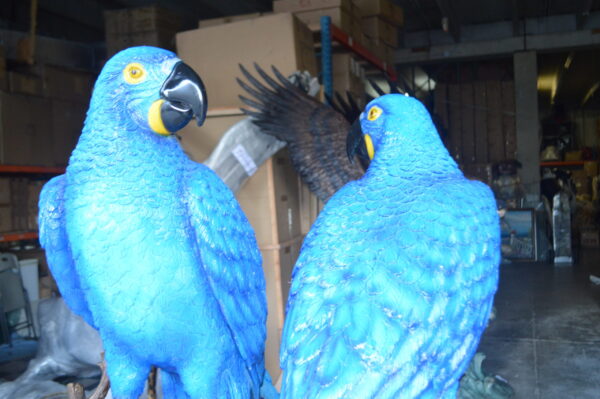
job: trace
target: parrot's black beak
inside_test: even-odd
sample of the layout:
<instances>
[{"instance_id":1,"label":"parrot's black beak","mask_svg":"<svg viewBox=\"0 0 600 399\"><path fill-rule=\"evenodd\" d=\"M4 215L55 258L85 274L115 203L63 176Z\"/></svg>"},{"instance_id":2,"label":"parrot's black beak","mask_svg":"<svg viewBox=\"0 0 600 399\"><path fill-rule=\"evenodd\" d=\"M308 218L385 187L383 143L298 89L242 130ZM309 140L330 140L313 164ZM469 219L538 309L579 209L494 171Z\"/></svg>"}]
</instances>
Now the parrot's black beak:
<instances>
[{"instance_id":1,"label":"parrot's black beak","mask_svg":"<svg viewBox=\"0 0 600 399\"><path fill-rule=\"evenodd\" d=\"M196 119L198 126L202 125L206 117L207 111L207 98L204 85L201 79L195 71L186 64L180 61L175 66L161 88L160 92L161 98L165 100L160 109L161 118L165 128L170 132L176 132L185 126L192 118Z\"/></svg>"},{"instance_id":2,"label":"parrot's black beak","mask_svg":"<svg viewBox=\"0 0 600 399\"><path fill-rule=\"evenodd\" d=\"M346 148L348 157L351 163L355 162L354 161L355 155L358 155L360 159L369 160L361 126L359 117L352 125L347 137Z\"/></svg>"}]
</instances>

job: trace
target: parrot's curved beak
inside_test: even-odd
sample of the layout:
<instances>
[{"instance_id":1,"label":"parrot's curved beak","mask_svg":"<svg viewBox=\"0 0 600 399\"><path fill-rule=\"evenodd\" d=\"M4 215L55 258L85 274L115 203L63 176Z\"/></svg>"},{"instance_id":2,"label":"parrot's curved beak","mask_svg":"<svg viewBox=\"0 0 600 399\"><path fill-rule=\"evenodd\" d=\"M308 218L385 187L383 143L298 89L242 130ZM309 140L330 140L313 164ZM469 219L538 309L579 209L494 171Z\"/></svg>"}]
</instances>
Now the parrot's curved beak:
<instances>
[{"instance_id":1,"label":"parrot's curved beak","mask_svg":"<svg viewBox=\"0 0 600 399\"><path fill-rule=\"evenodd\" d=\"M360 118L357 118L355 122L353 123L349 132L347 136L346 145L347 154L350 161L352 164L354 161L355 155L357 155L363 160L368 163L372 157L371 153L367 150L367 144L365 141L365 135L363 134L360 122Z\"/></svg>"},{"instance_id":2,"label":"parrot's curved beak","mask_svg":"<svg viewBox=\"0 0 600 399\"><path fill-rule=\"evenodd\" d=\"M164 126L168 132L172 133L177 131L184 127L192 118L196 119L198 126L202 125L206 117L207 111L207 98L205 88L201 79L191 67L180 61L175 65L170 74L163 84L160 90L160 94L162 101L160 104L160 117Z\"/></svg>"}]
</instances>

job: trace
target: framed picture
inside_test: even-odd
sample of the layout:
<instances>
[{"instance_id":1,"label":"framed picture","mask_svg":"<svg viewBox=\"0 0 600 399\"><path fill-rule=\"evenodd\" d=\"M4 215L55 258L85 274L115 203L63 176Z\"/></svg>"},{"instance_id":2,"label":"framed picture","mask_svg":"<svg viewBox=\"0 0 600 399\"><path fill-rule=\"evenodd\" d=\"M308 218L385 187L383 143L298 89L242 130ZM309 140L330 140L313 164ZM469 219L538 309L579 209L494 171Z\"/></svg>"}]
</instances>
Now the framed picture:
<instances>
[{"instance_id":1,"label":"framed picture","mask_svg":"<svg viewBox=\"0 0 600 399\"><path fill-rule=\"evenodd\" d=\"M533 208L523 208L521 209L508 209L504 216L500 219L501 227L502 257L513 260L536 261L536 240L535 213Z\"/></svg>"}]
</instances>

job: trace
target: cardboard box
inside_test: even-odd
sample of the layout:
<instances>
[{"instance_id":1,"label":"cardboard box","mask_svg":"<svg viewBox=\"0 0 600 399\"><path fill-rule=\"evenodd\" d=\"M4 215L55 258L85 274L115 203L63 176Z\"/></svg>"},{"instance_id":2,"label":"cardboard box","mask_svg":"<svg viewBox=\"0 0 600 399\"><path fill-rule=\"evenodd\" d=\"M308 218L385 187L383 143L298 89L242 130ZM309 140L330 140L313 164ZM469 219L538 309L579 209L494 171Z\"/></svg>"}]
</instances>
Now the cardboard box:
<instances>
[{"instance_id":1,"label":"cardboard box","mask_svg":"<svg viewBox=\"0 0 600 399\"><path fill-rule=\"evenodd\" d=\"M276 13L293 12L308 11L335 7L344 9L349 12L351 11L354 6L352 0L278 0L273 2L273 11Z\"/></svg>"},{"instance_id":2,"label":"cardboard box","mask_svg":"<svg viewBox=\"0 0 600 399\"><path fill-rule=\"evenodd\" d=\"M256 18L265 15L270 15L271 13L254 12L256 13L251 13L231 16L221 17L217 18L205 19L199 21L198 26L199 28L203 28L208 27L234 22L250 19Z\"/></svg>"},{"instance_id":3,"label":"cardboard box","mask_svg":"<svg viewBox=\"0 0 600 399\"><path fill-rule=\"evenodd\" d=\"M28 231L28 180L25 178L11 178L11 197L12 219L12 228L16 231Z\"/></svg>"},{"instance_id":4,"label":"cardboard box","mask_svg":"<svg viewBox=\"0 0 600 399\"><path fill-rule=\"evenodd\" d=\"M362 19L362 30L365 35L373 40L382 42L391 47L398 47L398 35L397 28L393 25L384 20L378 16L370 16Z\"/></svg>"},{"instance_id":5,"label":"cardboard box","mask_svg":"<svg viewBox=\"0 0 600 399\"><path fill-rule=\"evenodd\" d=\"M172 12L164 8L154 5L149 6L116 10L108 10L104 12L105 30L107 34L127 34L135 32L160 31L165 30L174 33L181 28L181 18Z\"/></svg>"},{"instance_id":6,"label":"cardboard box","mask_svg":"<svg viewBox=\"0 0 600 399\"><path fill-rule=\"evenodd\" d=\"M210 108L231 107L239 107L244 105L237 96L244 93L235 80L242 75L238 66L241 63L251 70L253 62L257 62L266 70L273 64L286 76L297 70L307 70L315 77L317 70L312 33L298 18L289 13L282 13L246 20L177 33L177 43L178 55L200 75L206 87Z\"/></svg>"},{"instance_id":7,"label":"cardboard box","mask_svg":"<svg viewBox=\"0 0 600 399\"><path fill-rule=\"evenodd\" d=\"M146 32L140 32L124 34L107 34L106 37L107 55L111 56L124 49L135 46L140 46L144 45L158 47L173 51L175 50L175 32L151 31Z\"/></svg>"},{"instance_id":8,"label":"cardboard box","mask_svg":"<svg viewBox=\"0 0 600 399\"><path fill-rule=\"evenodd\" d=\"M46 183L46 181L36 180L29 180L27 186L27 230L32 231L38 230L38 216L39 210L38 206L40 194L44 184Z\"/></svg>"},{"instance_id":9,"label":"cardboard box","mask_svg":"<svg viewBox=\"0 0 600 399\"><path fill-rule=\"evenodd\" d=\"M585 231L581 231L581 235L580 242L582 247L592 248L596 248L600 247L600 235L598 230L583 230Z\"/></svg>"},{"instance_id":10,"label":"cardboard box","mask_svg":"<svg viewBox=\"0 0 600 399\"><path fill-rule=\"evenodd\" d=\"M347 92L351 92L361 107L362 106L361 102L364 96L365 90L364 83L365 79L364 74L364 70L358 61L356 57L348 53L335 53L332 57L333 89L345 97Z\"/></svg>"},{"instance_id":11,"label":"cardboard box","mask_svg":"<svg viewBox=\"0 0 600 399\"><path fill-rule=\"evenodd\" d=\"M374 55L381 60L386 60L388 56L387 51L387 46L382 42L369 37L365 35L363 35L364 46Z\"/></svg>"},{"instance_id":12,"label":"cardboard box","mask_svg":"<svg viewBox=\"0 0 600 399\"><path fill-rule=\"evenodd\" d=\"M8 74L8 84L10 92L14 93L41 96L45 95L44 86L44 82L42 77L36 75L10 71Z\"/></svg>"},{"instance_id":13,"label":"cardboard box","mask_svg":"<svg viewBox=\"0 0 600 399\"><path fill-rule=\"evenodd\" d=\"M2 205L6 205L10 204L11 198L11 193L10 189L11 187L10 182L10 178L6 177L0 177L0 206Z\"/></svg>"},{"instance_id":14,"label":"cardboard box","mask_svg":"<svg viewBox=\"0 0 600 399\"><path fill-rule=\"evenodd\" d=\"M18 165L53 166L51 119L51 100L35 96L29 96L4 92L0 92L0 163Z\"/></svg>"},{"instance_id":15,"label":"cardboard box","mask_svg":"<svg viewBox=\"0 0 600 399\"><path fill-rule=\"evenodd\" d=\"M586 161L584 164L584 170L587 176L591 178L598 176L599 172L599 162L597 161Z\"/></svg>"},{"instance_id":16,"label":"cardboard box","mask_svg":"<svg viewBox=\"0 0 600 399\"><path fill-rule=\"evenodd\" d=\"M389 0L355 0L355 3L364 17L375 16L379 16L385 19L389 22L397 26L402 26L404 23L404 14L402 8L394 4Z\"/></svg>"},{"instance_id":17,"label":"cardboard box","mask_svg":"<svg viewBox=\"0 0 600 399\"><path fill-rule=\"evenodd\" d=\"M8 79L6 65L6 58L5 47L0 45L0 90L8 90Z\"/></svg>"},{"instance_id":18,"label":"cardboard box","mask_svg":"<svg viewBox=\"0 0 600 399\"><path fill-rule=\"evenodd\" d=\"M72 152L76 145L82 130L84 123L88 106L82 103L73 101L69 101L54 99L51 104L53 140L52 145L53 163L57 166L66 166Z\"/></svg>"},{"instance_id":19,"label":"cardboard box","mask_svg":"<svg viewBox=\"0 0 600 399\"><path fill-rule=\"evenodd\" d=\"M175 50L174 41L174 36L181 26L181 18L172 12L164 8L153 5L151 6L117 10L105 11L105 30L107 51L107 55L111 56L119 51L132 46L147 45L159 47L171 50Z\"/></svg>"},{"instance_id":20,"label":"cardboard box","mask_svg":"<svg viewBox=\"0 0 600 399\"><path fill-rule=\"evenodd\" d=\"M0 232L4 233L7 232L13 231L12 216L12 209L11 207L6 205L2 205L1 207L0 205Z\"/></svg>"},{"instance_id":21,"label":"cardboard box","mask_svg":"<svg viewBox=\"0 0 600 399\"><path fill-rule=\"evenodd\" d=\"M55 99L78 101L87 106L91 97L92 90L97 76L89 72L63 68L55 66L45 65L44 70L45 92L48 97Z\"/></svg>"},{"instance_id":22,"label":"cardboard box","mask_svg":"<svg viewBox=\"0 0 600 399\"><path fill-rule=\"evenodd\" d=\"M263 269L265 274L266 286L266 293L268 306L267 329L267 337L265 351L265 365L271 376L274 382L278 379L281 372L279 361L279 351L281 343L281 335L285 318L285 307L289 293L291 278L291 274L299 253L303 238L302 236L290 242L268 247L261 248L261 253L263 260Z\"/></svg>"},{"instance_id":23,"label":"cardboard box","mask_svg":"<svg viewBox=\"0 0 600 399\"><path fill-rule=\"evenodd\" d=\"M329 8L306 11L298 12L294 13L300 20L308 26L311 31L320 31L321 27L320 23L322 16L329 16L331 19L331 23L335 25L347 33L351 34L354 29L353 25L354 19L351 12L339 7L332 7L334 8Z\"/></svg>"}]
</instances>

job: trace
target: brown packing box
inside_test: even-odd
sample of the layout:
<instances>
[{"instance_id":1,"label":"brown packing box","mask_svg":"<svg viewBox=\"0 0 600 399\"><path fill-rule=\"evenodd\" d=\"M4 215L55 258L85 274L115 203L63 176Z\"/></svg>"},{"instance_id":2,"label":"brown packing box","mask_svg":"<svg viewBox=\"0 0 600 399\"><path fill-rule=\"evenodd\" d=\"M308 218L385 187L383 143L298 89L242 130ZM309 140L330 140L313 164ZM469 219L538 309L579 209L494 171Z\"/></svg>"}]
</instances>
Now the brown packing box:
<instances>
[{"instance_id":1,"label":"brown packing box","mask_svg":"<svg viewBox=\"0 0 600 399\"><path fill-rule=\"evenodd\" d=\"M74 101L79 101L86 106L89 102L96 77L93 73L71 69L67 69L55 66L47 65L44 68L44 77L46 89L46 95L51 98Z\"/></svg>"},{"instance_id":2,"label":"brown packing box","mask_svg":"<svg viewBox=\"0 0 600 399\"><path fill-rule=\"evenodd\" d=\"M12 210L11 206L5 205L0 205L0 232L4 233L7 232L13 231L12 216Z\"/></svg>"},{"instance_id":3,"label":"brown packing box","mask_svg":"<svg viewBox=\"0 0 600 399\"><path fill-rule=\"evenodd\" d=\"M333 85L333 89L345 97L347 91L351 92L359 103L364 94L364 73L356 57L348 53L335 53L332 58Z\"/></svg>"},{"instance_id":4,"label":"brown packing box","mask_svg":"<svg viewBox=\"0 0 600 399\"><path fill-rule=\"evenodd\" d=\"M592 178L598 176L599 172L599 162L597 161L586 161L584 164L584 170L587 176Z\"/></svg>"},{"instance_id":5,"label":"brown packing box","mask_svg":"<svg viewBox=\"0 0 600 399\"><path fill-rule=\"evenodd\" d=\"M0 46L0 90L8 90L8 79L6 65L6 60L5 47L1 45Z\"/></svg>"},{"instance_id":6,"label":"brown packing box","mask_svg":"<svg viewBox=\"0 0 600 399\"><path fill-rule=\"evenodd\" d=\"M200 20L198 23L198 28L202 28L214 26L243 20L256 18L264 15L268 15L271 13L254 12L256 13L252 13L237 15L223 17L207 19Z\"/></svg>"},{"instance_id":7,"label":"brown packing box","mask_svg":"<svg viewBox=\"0 0 600 399\"><path fill-rule=\"evenodd\" d=\"M12 228L16 231L28 231L28 179L20 177L16 178L12 178L10 183L12 216Z\"/></svg>"},{"instance_id":8,"label":"brown packing box","mask_svg":"<svg viewBox=\"0 0 600 399\"><path fill-rule=\"evenodd\" d=\"M46 181L30 180L27 186L27 230L34 231L38 229L38 207L39 197L44 184L46 183Z\"/></svg>"},{"instance_id":9,"label":"brown packing box","mask_svg":"<svg viewBox=\"0 0 600 399\"><path fill-rule=\"evenodd\" d=\"M363 17L375 16L379 16L385 19L389 22L397 26L402 26L404 22L404 17L402 8L394 4L389 0L355 0L355 4L360 10Z\"/></svg>"},{"instance_id":10,"label":"brown packing box","mask_svg":"<svg viewBox=\"0 0 600 399\"><path fill-rule=\"evenodd\" d=\"M50 100L45 98L10 93L0 92L0 163L20 165L53 166L52 141L53 140L50 121L52 117L51 112Z\"/></svg>"},{"instance_id":11,"label":"brown packing box","mask_svg":"<svg viewBox=\"0 0 600 399\"><path fill-rule=\"evenodd\" d=\"M143 7L104 11L105 27L106 34L126 34L136 32L142 32L164 30L175 32L181 28L181 18L169 10L158 6L153 5Z\"/></svg>"},{"instance_id":12,"label":"brown packing box","mask_svg":"<svg viewBox=\"0 0 600 399\"><path fill-rule=\"evenodd\" d=\"M404 12L403 8L395 4L392 4L392 18L391 22L397 25L398 26L404 26Z\"/></svg>"},{"instance_id":13,"label":"brown packing box","mask_svg":"<svg viewBox=\"0 0 600 399\"><path fill-rule=\"evenodd\" d=\"M14 93L31 95L42 96L45 94L44 85L43 79L39 76L32 74L23 73L12 71L8 72L8 84L10 92Z\"/></svg>"},{"instance_id":14,"label":"brown packing box","mask_svg":"<svg viewBox=\"0 0 600 399\"><path fill-rule=\"evenodd\" d=\"M394 47L398 47L398 35L397 28L384 20L378 16L370 16L362 19L362 32L368 37L376 41L380 41L389 46Z\"/></svg>"},{"instance_id":15,"label":"brown packing box","mask_svg":"<svg viewBox=\"0 0 600 399\"><path fill-rule=\"evenodd\" d=\"M227 108L218 110L210 109L207 117L202 126L198 127L192 121L177 134L181 137L181 145L190 158L200 163L207 159L225 132L233 125L246 117L238 108Z\"/></svg>"},{"instance_id":16,"label":"brown packing box","mask_svg":"<svg viewBox=\"0 0 600 399\"><path fill-rule=\"evenodd\" d=\"M54 99L51 104L53 141L52 145L53 161L56 166L66 166L73 148L74 149L82 130L87 110L87 105L80 102L69 101Z\"/></svg>"},{"instance_id":17,"label":"brown packing box","mask_svg":"<svg viewBox=\"0 0 600 399\"><path fill-rule=\"evenodd\" d=\"M119 51L129 47L143 45L149 45L163 48L171 50L175 49L174 36L181 26L181 18L172 12L164 8L155 5L143 7L105 11L105 36L108 56L112 56Z\"/></svg>"},{"instance_id":18,"label":"brown packing box","mask_svg":"<svg viewBox=\"0 0 600 399\"><path fill-rule=\"evenodd\" d=\"M342 8L350 12L354 6L352 0L281 0L273 1L273 10L275 13L292 12L315 10L326 8L331 8L335 7Z\"/></svg>"},{"instance_id":19,"label":"brown packing box","mask_svg":"<svg viewBox=\"0 0 600 399\"><path fill-rule=\"evenodd\" d=\"M236 77L243 77L237 64L241 63L253 71L252 63L257 62L266 70L273 64L286 76L297 70L307 70L315 77L317 73L316 62L311 31L292 14L284 13L267 16L178 33L177 38L178 55L201 76L206 87L210 108L239 107L243 105L237 96L244 92L235 81Z\"/></svg>"},{"instance_id":20,"label":"brown packing box","mask_svg":"<svg viewBox=\"0 0 600 399\"><path fill-rule=\"evenodd\" d=\"M331 19L331 23L335 25L347 33L352 34L355 29L354 25L355 19L350 11L339 7L332 8L329 8L305 11L293 13L310 28L313 31L320 31L320 22L322 16L329 16Z\"/></svg>"},{"instance_id":21,"label":"brown packing box","mask_svg":"<svg viewBox=\"0 0 600 399\"><path fill-rule=\"evenodd\" d=\"M11 200L11 189L10 178L6 177L0 177L0 205L6 205L10 204Z\"/></svg>"},{"instance_id":22,"label":"brown packing box","mask_svg":"<svg viewBox=\"0 0 600 399\"><path fill-rule=\"evenodd\" d=\"M381 42L373 39L365 35L363 39L364 39L364 44L367 49L374 55L381 60L386 60L388 56L387 51L387 46Z\"/></svg>"},{"instance_id":23,"label":"brown packing box","mask_svg":"<svg viewBox=\"0 0 600 399\"><path fill-rule=\"evenodd\" d=\"M592 248L596 248L600 247L600 235L598 230L585 230L581 232L580 242L582 247Z\"/></svg>"},{"instance_id":24,"label":"brown packing box","mask_svg":"<svg viewBox=\"0 0 600 399\"><path fill-rule=\"evenodd\" d=\"M106 37L107 55L111 56L124 49L135 46L140 46L145 45L158 47L173 51L175 50L175 32L153 31L149 31L145 32L140 32L124 34L107 34Z\"/></svg>"}]
</instances>

